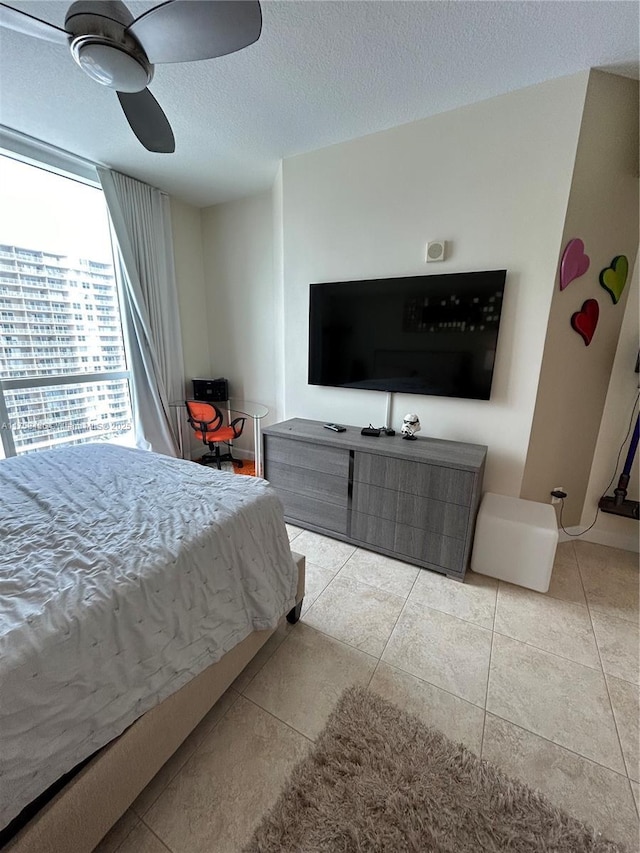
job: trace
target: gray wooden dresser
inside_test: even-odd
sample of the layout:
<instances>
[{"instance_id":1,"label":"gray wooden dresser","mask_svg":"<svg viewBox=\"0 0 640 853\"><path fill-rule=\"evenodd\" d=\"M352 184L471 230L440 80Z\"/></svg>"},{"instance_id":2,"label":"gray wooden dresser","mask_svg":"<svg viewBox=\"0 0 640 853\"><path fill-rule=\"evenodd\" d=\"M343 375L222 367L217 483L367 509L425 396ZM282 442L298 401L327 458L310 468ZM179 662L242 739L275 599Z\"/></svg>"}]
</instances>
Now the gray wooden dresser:
<instances>
[{"instance_id":1,"label":"gray wooden dresser","mask_svg":"<svg viewBox=\"0 0 640 853\"><path fill-rule=\"evenodd\" d=\"M286 521L463 580L469 560L487 450L486 446L419 437L413 442L399 436L362 437L359 426L347 426L346 432L336 433L325 429L322 422L295 418L264 429L264 476L275 488L284 505Z\"/></svg>"}]
</instances>

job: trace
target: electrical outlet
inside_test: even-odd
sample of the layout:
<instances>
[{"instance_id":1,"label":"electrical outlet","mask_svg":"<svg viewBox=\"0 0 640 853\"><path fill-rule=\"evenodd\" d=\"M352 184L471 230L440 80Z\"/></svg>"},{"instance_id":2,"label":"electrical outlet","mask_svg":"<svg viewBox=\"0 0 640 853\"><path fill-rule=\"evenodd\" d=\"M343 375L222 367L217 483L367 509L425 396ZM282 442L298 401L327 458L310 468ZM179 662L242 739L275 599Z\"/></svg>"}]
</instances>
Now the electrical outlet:
<instances>
[{"instance_id":1,"label":"electrical outlet","mask_svg":"<svg viewBox=\"0 0 640 853\"><path fill-rule=\"evenodd\" d=\"M558 504L560 503L562 499L554 496L552 493L551 502L553 504ZM553 487L555 488L551 491L554 492L566 492L566 490L562 487Z\"/></svg>"}]
</instances>

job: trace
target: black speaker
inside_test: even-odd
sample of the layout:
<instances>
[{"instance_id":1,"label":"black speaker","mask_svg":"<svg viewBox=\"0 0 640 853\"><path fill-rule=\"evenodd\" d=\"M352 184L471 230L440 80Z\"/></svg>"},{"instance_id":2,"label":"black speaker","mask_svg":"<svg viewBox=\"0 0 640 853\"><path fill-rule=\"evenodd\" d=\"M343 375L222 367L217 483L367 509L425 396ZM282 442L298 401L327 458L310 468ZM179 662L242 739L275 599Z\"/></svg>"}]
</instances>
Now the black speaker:
<instances>
[{"instance_id":1,"label":"black speaker","mask_svg":"<svg viewBox=\"0 0 640 853\"><path fill-rule=\"evenodd\" d=\"M229 393L228 382L225 378L211 379L193 379L193 398L198 401L213 402L226 402L229 398Z\"/></svg>"}]
</instances>

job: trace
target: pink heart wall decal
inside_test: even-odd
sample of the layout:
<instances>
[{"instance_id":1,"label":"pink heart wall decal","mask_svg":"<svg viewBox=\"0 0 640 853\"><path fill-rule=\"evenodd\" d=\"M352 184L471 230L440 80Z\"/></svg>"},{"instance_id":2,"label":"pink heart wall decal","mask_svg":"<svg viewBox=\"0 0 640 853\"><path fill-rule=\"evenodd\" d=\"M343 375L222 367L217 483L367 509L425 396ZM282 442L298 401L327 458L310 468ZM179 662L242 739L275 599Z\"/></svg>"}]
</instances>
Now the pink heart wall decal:
<instances>
[{"instance_id":1,"label":"pink heart wall decal","mask_svg":"<svg viewBox=\"0 0 640 853\"><path fill-rule=\"evenodd\" d=\"M564 250L560 266L560 291L564 290L573 280L583 275L588 270L590 263L590 259L584 250L584 244L582 240L578 238L574 238L569 241Z\"/></svg>"},{"instance_id":2,"label":"pink heart wall decal","mask_svg":"<svg viewBox=\"0 0 640 853\"><path fill-rule=\"evenodd\" d=\"M590 344L592 339L598 322L599 314L599 305L596 299L589 299L584 302L580 311L573 314L571 318L571 325L574 330L580 334L583 339L586 346Z\"/></svg>"}]
</instances>

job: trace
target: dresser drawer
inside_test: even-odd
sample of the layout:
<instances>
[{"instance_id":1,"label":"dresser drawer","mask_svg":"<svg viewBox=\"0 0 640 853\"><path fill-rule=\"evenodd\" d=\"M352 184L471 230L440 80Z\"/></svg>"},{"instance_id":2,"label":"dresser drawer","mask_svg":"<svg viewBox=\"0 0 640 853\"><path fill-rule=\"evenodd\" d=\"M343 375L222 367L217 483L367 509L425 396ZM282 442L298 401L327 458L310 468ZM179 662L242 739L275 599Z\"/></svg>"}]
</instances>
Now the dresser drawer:
<instances>
[{"instance_id":1,"label":"dresser drawer","mask_svg":"<svg viewBox=\"0 0 640 853\"><path fill-rule=\"evenodd\" d=\"M398 492L398 509L396 519L398 523L421 529L440 533L447 537L463 539L466 535L469 516L469 508L464 505L414 496L403 492Z\"/></svg>"},{"instance_id":2,"label":"dresser drawer","mask_svg":"<svg viewBox=\"0 0 640 853\"><path fill-rule=\"evenodd\" d=\"M284 489L276 488L276 492L283 504L285 517L293 523L308 524L341 534L347 534L347 513L344 508L338 505L306 496Z\"/></svg>"},{"instance_id":3,"label":"dresser drawer","mask_svg":"<svg viewBox=\"0 0 640 853\"><path fill-rule=\"evenodd\" d=\"M395 552L399 560L406 559L411 562L417 561L441 567L449 571L459 572L463 571L463 561L465 540L444 536L435 532L422 530L365 514L353 512L351 516L351 537L365 544Z\"/></svg>"},{"instance_id":4,"label":"dresser drawer","mask_svg":"<svg viewBox=\"0 0 640 853\"><path fill-rule=\"evenodd\" d=\"M349 449L338 448L302 441L292 440L270 435L264 435L264 456L268 467L272 462L305 468L347 478L349 473Z\"/></svg>"},{"instance_id":5,"label":"dresser drawer","mask_svg":"<svg viewBox=\"0 0 640 853\"><path fill-rule=\"evenodd\" d=\"M421 529L430 530L457 538L465 538L469 514L469 509L465 506L427 498L418 497L405 493L363 483L355 482L352 507L354 511L405 524Z\"/></svg>"},{"instance_id":6,"label":"dresser drawer","mask_svg":"<svg viewBox=\"0 0 640 853\"><path fill-rule=\"evenodd\" d=\"M369 484L422 497L433 498L444 502L468 506L472 503L474 480L474 474L467 471L367 453L355 452L354 481Z\"/></svg>"},{"instance_id":7,"label":"dresser drawer","mask_svg":"<svg viewBox=\"0 0 640 853\"><path fill-rule=\"evenodd\" d=\"M363 543L373 546L381 547L390 551L394 551L395 528L396 526L394 521L383 519L371 515L355 512L351 512L351 527L350 534L351 538L358 540Z\"/></svg>"},{"instance_id":8,"label":"dresser drawer","mask_svg":"<svg viewBox=\"0 0 640 853\"><path fill-rule=\"evenodd\" d=\"M406 525L397 524L395 528L395 540L394 547L398 554L440 566L446 569L458 572L462 572L464 568L463 561L465 546L465 540L445 536L429 531L425 531Z\"/></svg>"},{"instance_id":9,"label":"dresser drawer","mask_svg":"<svg viewBox=\"0 0 640 853\"><path fill-rule=\"evenodd\" d=\"M283 463L276 463L270 460L266 466L265 477L274 487L280 488L306 496L330 502L341 507L346 511L348 496L348 482L347 478Z\"/></svg>"}]
</instances>

